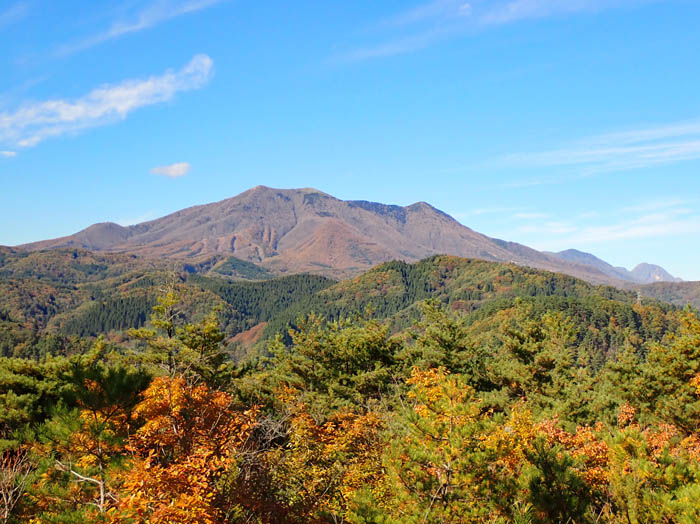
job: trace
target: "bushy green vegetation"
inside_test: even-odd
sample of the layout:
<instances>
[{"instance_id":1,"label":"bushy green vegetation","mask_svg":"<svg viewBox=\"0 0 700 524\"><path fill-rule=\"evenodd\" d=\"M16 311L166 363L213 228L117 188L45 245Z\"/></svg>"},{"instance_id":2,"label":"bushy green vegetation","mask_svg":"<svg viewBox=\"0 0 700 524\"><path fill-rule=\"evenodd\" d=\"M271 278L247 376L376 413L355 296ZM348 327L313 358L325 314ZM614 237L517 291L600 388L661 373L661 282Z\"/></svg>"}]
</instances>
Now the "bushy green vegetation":
<instances>
[{"instance_id":1,"label":"bushy green vegetation","mask_svg":"<svg viewBox=\"0 0 700 524\"><path fill-rule=\"evenodd\" d=\"M251 280L262 280L272 278L275 276L268 270L250 262L234 257L229 257L212 268L211 273L215 273L220 275Z\"/></svg>"},{"instance_id":2,"label":"bushy green vegetation","mask_svg":"<svg viewBox=\"0 0 700 524\"><path fill-rule=\"evenodd\" d=\"M177 284L182 295L192 303L184 311L201 319L212 307L219 307L224 330L229 338L265 321L262 339L268 339L294 326L298 318L314 312L323 318L337 319L370 309L374 318L391 320L393 332L405 329L418 319L416 304L429 297L469 315L473 321L511 307L517 299L531 303L534 316L548 310L565 311L578 320L580 341L601 359L620 345L620 332L629 329L645 338L662 336L665 326L642 320L633 309L638 295L608 287L596 287L571 277L504 264L442 256L436 256L414 264L395 262L384 264L357 278L337 283L326 278L309 275L296 275L259 281L230 280L216 276L217 263L205 261L173 273L172 268L158 267L158 263L121 255L94 255L83 251L65 250L53 252L5 255L1 269L7 276L0 279L0 288L5 298L0 309L16 321L27 323L40 330L68 335L92 336L113 331L121 332L142 326L157 296L170 284Z\"/></svg>"},{"instance_id":3,"label":"bushy green vegetation","mask_svg":"<svg viewBox=\"0 0 700 524\"><path fill-rule=\"evenodd\" d=\"M189 283L214 293L226 302L246 320L246 324L249 328L258 323L271 320L286 311L297 308L299 303L306 304L309 298L336 282L321 276L300 274L267 281L253 282L237 281L233 282L194 275L187 279Z\"/></svg>"},{"instance_id":4,"label":"bushy green vegetation","mask_svg":"<svg viewBox=\"0 0 700 524\"><path fill-rule=\"evenodd\" d=\"M640 288L643 295L667 302L681 306L690 305L696 308L700 308L700 282L659 282L643 286Z\"/></svg>"},{"instance_id":5,"label":"bushy green vegetation","mask_svg":"<svg viewBox=\"0 0 700 524\"><path fill-rule=\"evenodd\" d=\"M112 331L121 331L131 328L137 328L143 326L150 314L152 308L155 304L155 297L144 295L136 295L123 297L111 297L104 300L99 300L79 314L72 316L63 323L62 330L66 333L82 336L93 336Z\"/></svg>"},{"instance_id":6,"label":"bushy green vegetation","mask_svg":"<svg viewBox=\"0 0 700 524\"><path fill-rule=\"evenodd\" d=\"M0 312L0 462L5 522L218 523L595 523L698 522L700 511L700 321L696 311L638 298L636 294L587 284L573 278L509 265L435 256L417 264L387 263L353 280L341 282L305 275L254 282L239 282L195 274L173 275L156 271L126 273L111 280L116 289L76 283L75 292L91 296L72 310L60 310L45 323L89 338L60 334L13 317L14 306ZM266 321L269 337L259 342L261 351L240 362L231 361L226 337Z\"/></svg>"},{"instance_id":7,"label":"bushy green vegetation","mask_svg":"<svg viewBox=\"0 0 700 524\"><path fill-rule=\"evenodd\" d=\"M148 327L130 331L136 348L110 348L100 339L86 354L30 360L0 359L0 427L6 476L27 495L8 502L9 522L268 522L478 522L692 522L699 516L700 468L700 322L694 311L653 309L665 321L665 334L626 330L622 348L598 366L591 366L579 344L577 320L563 310L537 310L532 302L516 297L510 307L474 318L435 300L422 303L418 322L405 333L393 335L388 322L358 316L329 321L313 315L297 325L287 346L280 337L268 344L269 357L237 367L227 360L215 314L193 324L182 317L180 298L172 291L158 300ZM653 307L634 304L640 319Z\"/></svg>"}]
</instances>

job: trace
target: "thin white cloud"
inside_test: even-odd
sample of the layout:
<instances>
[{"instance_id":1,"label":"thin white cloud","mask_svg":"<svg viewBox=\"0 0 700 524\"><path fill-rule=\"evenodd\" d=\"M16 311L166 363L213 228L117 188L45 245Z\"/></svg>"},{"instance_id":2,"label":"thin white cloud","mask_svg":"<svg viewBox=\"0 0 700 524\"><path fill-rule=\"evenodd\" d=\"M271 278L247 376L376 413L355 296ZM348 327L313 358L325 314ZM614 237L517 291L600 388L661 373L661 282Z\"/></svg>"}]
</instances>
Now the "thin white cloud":
<instances>
[{"instance_id":1,"label":"thin white cloud","mask_svg":"<svg viewBox=\"0 0 700 524\"><path fill-rule=\"evenodd\" d=\"M207 84L213 74L213 61L206 55L197 55L179 71L168 70L164 74L141 80L128 80L116 85L104 85L75 100L58 99L26 104L13 112L0 112L0 143L18 147L31 147L48 138L74 133L90 128L125 119L129 113L137 109L171 100L178 92L198 89Z\"/></svg>"},{"instance_id":2,"label":"thin white cloud","mask_svg":"<svg viewBox=\"0 0 700 524\"><path fill-rule=\"evenodd\" d=\"M434 1L416 6L389 18L384 21L382 25L389 26L405 26L423 22L427 20L460 18L469 17L472 13L472 4L461 0L434 0Z\"/></svg>"},{"instance_id":3,"label":"thin white cloud","mask_svg":"<svg viewBox=\"0 0 700 524\"><path fill-rule=\"evenodd\" d=\"M668 199L661 199L644 202L639 204L622 208L622 211L627 212L646 212L671 209L675 208L677 211L680 206L684 206L696 202L693 200L674 198Z\"/></svg>"},{"instance_id":4,"label":"thin white cloud","mask_svg":"<svg viewBox=\"0 0 700 524\"><path fill-rule=\"evenodd\" d=\"M660 0L499 0L466 2L462 0L434 0L415 6L388 18L377 25L381 32L381 41L372 45L359 47L342 55L340 60L355 61L398 55L419 50L451 37L482 31L498 26L516 23L521 21L576 14L593 13L604 10L647 3Z\"/></svg>"},{"instance_id":5,"label":"thin white cloud","mask_svg":"<svg viewBox=\"0 0 700 524\"><path fill-rule=\"evenodd\" d=\"M632 239L661 238L670 236L694 234L700 233L700 216L674 213L648 214L632 220L609 225L586 227L575 233L567 240L570 244L599 244Z\"/></svg>"},{"instance_id":6,"label":"thin white cloud","mask_svg":"<svg viewBox=\"0 0 700 524\"><path fill-rule=\"evenodd\" d=\"M658 211L640 206L636 208L626 208L625 216L616 220L608 217L604 224L585 224L585 220L580 217L576 222L558 221L543 221L539 223L523 225L516 229L521 233L535 235L544 239L547 244L559 246L598 245L633 239L647 239L700 233L700 214L687 208L670 206L660 207Z\"/></svg>"},{"instance_id":7,"label":"thin white cloud","mask_svg":"<svg viewBox=\"0 0 700 524\"><path fill-rule=\"evenodd\" d=\"M152 174L164 176L171 178L176 178L184 176L190 172L191 166L188 162L182 162L169 165L160 166L152 168L151 171Z\"/></svg>"},{"instance_id":8,"label":"thin white cloud","mask_svg":"<svg viewBox=\"0 0 700 524\"><path fill-rule=\"evenodd\" d=\"M223 0L156 0L150 2L132 15L114 23L108 29L73 43L66 44L58 48L56 52L58 56L65 56L82 50L87 49L130 33L134 33L145 30L177 17L202 10L223 2Z\"/></svg>"},{"instance_id":9,"label":"thin white cloud","mask_svg":"<svg viewBox=\"0 0 700 524\"><path fill-rule=\"evenodd\" d=\"M637 0L513 0L497 3L485 9L478 20L481 25L502 25L530 19L536 19L559 15L593 12L611 8L641 3Z\"/></svg>"},{"instance_id":10,"label":"thin white cloud","mask_svg":"<svg viewBox=\"0 0 700 524\"><path fill-rule=\"evenodd\" d=\"M565 176L557 175L542 176L524 179L525 178L499 183L496 187L508 189L517 189L544 185L553 184L558 184L564 182L570 182L590 176L588 173L578 173L574 174L569 174ZM493 162L487 165L489 167L505 167L499 162ZM515 166L507 165L508 168L524 167L523 165Z\"/></svg>"},{"instance_id":11,"label":"thin white cloud","mask_svg":"<svg viewBox=\"0 0 700 524\"><path fill-rule=\"evenodd\" d=\"M152 220L158 217L158 212L151 210L139 216L123 218L115 220L116 223L122 226L126 227L132 225L138 224Z\"/></svg>"},{"instance_id":12,"label":"thin white cloud","mask_svg":"<svg viewBox=\"0 0 700 524\"><path fill-rule=\"evenodd\" d=\"M675 124L669 124L616 133L594 136L560 148L543 151L507 155L488 163L493 167L502 167L511 169L564 167L577 169L564 179L558 176L541 177L530 180L522 180L506 185L515 187L553 183L609 172L641 169L680 162L700 159L700 122L684 122Z\"/></svg>"},{"instance_id":13,"label":"thin white cloud","mask_svg":"<svg viewBox=\"0 0 700 524\"><path fill-rule=\"evenodd\" d=\"M16 156L16 152L14 151L0 151L0 156L7 158L11 158Z\"/></svg>"},{"instance_id":14,"label":"thin white cloud","mask_svg":"<svg viewBox=\"0 0 700 524\"><path fill-rule=\"evenodd\" d=\"M545 224L545 226L551 233L556 234L574 233L577 229L574 225L564 222L550 221Z\"/></svg>"},{"instance_id":15,"label":"thin white cloud","mask_svg":"<svg viewBox=\"0 0 700 524\"><path fill-rule=\"evenodd\" d=\"M25 2L18 2L5 9L0 12L0 29L8 26L17 22L26 16L29 11L29 5Z\"/></svg>"},{"instance_id":16,"label":"thin white cloud","mask_svg":"<svg viewBox=\"0 0 700 524\"><path fill-rule=\"evenodd\" d=\"M578 216L579 219L581 219L585 220L598 218L600 216L600 212L596 211L589 211L581 213Z\"/></svg>"},{"instance_id":17,"label":"thin white cloud","mask_svg":"<svg viewBox=\"0 0 700 524\"><path fill-rule=\"evenodd\" d=\"M513 238L514 234L523 243L540 250L557 251L574 248L589 252L624 252L627 245L630 253L640 252L639 246L673 245L696 242L700 235L700 211L697 205L698 199L667 196L656 200L620 207L604 207L598 210L590 210L575 214L568 213L552 218L545 217L524 221L517 220L517 215L526 214L525 209L520 213L504 213L489 220L488 224L491 229L487 235L498 238ZM642 248L644 258L650 254ZM662 256L655 251L654 257Z\"/></svg>"},{"instance_id":18,"label":"thin white cloud","mask_svg":"<svg viewBox=\"0 0 700 524\"><path fill-rule=\"evenodd\" d=\"M578 231L578 229L575 225L561 221L550 221L540 224L530 224L518 227L517 231L524 233L537 234L545 234L549 236L556 235L569 234Z\"/></svg>"},{"instance_id":19,"label":"thin white cloud","mask_svg":"<svg viewBox=\"0 0 700 524\"><path fill-rule=\"evenodd\" d=\"M518 219L532 220L537 219L543 219L548 217L548 215L543 213L529 212L522 212L514 214L516 215L513 216Z\"/></svg>"},{"instance_id":20,"label":"thin white cloud","mask_svg":"<svg viewBox=\"0 0 700 524\"><path fill-rule=\"evenodd\" d=\"M604 144L612 142L623 145L635 144L642 142L651 142L681 136L700 136L700 121L692 121L692 120L628 130L604 134L590 139L590 142Z\"/></svg>"},{"instance_id":21,"label":"thin white cloud","mask_svg":"<svg viewBox=\"0 0 700 524\"><path fill-rule=\"evenodd\" d=\"M394 40L374 46L359 48L345 54L340 57L340 62L356 62L376 58L388 57L400 55L426 48L435 41L447 35L449 31L442 29L437 29Z\"/></svg>"},{"instance_id":22,"label":"thin white cloud","mask_svg":"<svg viewBox=\"0 0 700 524\"><path fill-rule=\"evenodd\" d=\"M460 33L466 29L470 24L469 20L472 13L472 4L458 0L435 0L413 7L381 21L377 26L382 34L389 32L389 37L384 36L384 41L366 46L361 46L343 54L338 57L341 62L353 62L376 58L400 55L419 50L427 47L452 35Z\"/></svg>"},{"instance_id":23,"label":"thin white cloud","mask_svg":"<svg viewBox=\"0 0 700 524\"><path fill-rule=\"evenodd\" d=\"M494 207L490 208L479 208L464 212L457 212L452 214L453 217L458 218L466 218L476 216L488 215L495 214L507 214L515 212L521 210L521 208L511 207Z\"/></svg>"},{"instance_id":24,"label":"thin white cloud","mask_svg":"<svg viewBox=\"0 0 700 524\"><path fill-rule=\"evenodd\" d=\"M583 165L591 166L591 172L600 170L605 171L644 167L681 160L688 160L700 157L700 139L687 141L670 141L658 144L642 144L634 146L617 146L613 144L609 147L598 148L585 146L534 153L529 153L509 156L504 159L508 164L516 164L521 166L540 167Z\"/></svg>"}]
</instances>

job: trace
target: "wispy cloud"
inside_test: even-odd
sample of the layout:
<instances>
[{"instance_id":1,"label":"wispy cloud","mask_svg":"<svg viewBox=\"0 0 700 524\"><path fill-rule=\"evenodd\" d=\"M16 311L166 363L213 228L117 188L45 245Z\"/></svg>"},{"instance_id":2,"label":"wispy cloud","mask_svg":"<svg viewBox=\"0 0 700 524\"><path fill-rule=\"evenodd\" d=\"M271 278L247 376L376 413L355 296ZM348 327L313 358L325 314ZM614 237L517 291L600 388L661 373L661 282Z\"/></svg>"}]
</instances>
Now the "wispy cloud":
<instances>
[{"instance_id":1,"label":"wispy cloud","mask_svg":"<svg viewBox=\"0 0 700 524\"><path fill-rule=\"evenodd\" d=\"M139 108L164 102L171 100L178 92L198 89L206 85L213 73L213 61L206 55L197 55L179 71L167 71L162 75L140 80L128 80L116 85L104 85L75 100L58 99L26 104L13 112L0 112L0 143L16 147L31 147L48 138L74 133L90 128L125 119L129 113Z\"/></svg>"},{"instance_id":2,"label":"wispy cloud","mask_svg":"<svg viewBox=\"0 0 700 524\"><path fill-rule=\"evenodd\" d=\"M521 212L515 214L514 217L518 219L531 220L548 218L548 214L533 212Z\"/></svg>"},{"instance_id":3,"label":"wispy cloud","mask_svg":"<svg viewBox=\"0 0 700 524\"><path fill-rule=\"evenodd\" d=\"M115 220L116 223L124 227L132 225L138 224L152 220L158 217L158 214L155 210L151 210L139 216L135 216L123 218Z\"/></svg>"},{"instance_id":4,"label":"wispy cloud","mask_svg":"<svg viewBox=\"0 0 700 524\"><path fill-rule=\"evenodd\" d=\"M433 0L433 1L416 6L386 19L377 24L377 28L382 37L382 41L369 45L361 46L343 54L338 58L342 61L360 61L375 58L399 55L425 48L452 35L460 33L469 27L471 23L472 5L462 0Z\"/></svg>"},{"instance_id":5,"label":"wispy cloud","mask_svg":"<svg viewBox=\"0 0 700 524\"><path fill-rule=\"evenodd\" d=\"M515 229L521 233L546 235L549 237L566 234L570 234L578 231L577 226L565 221L549 221L543 223L523 225Z\"/></svg>"},{"instance_id":6,"label":"wispy cloud","mask_svg":"<svg viewBox=\"0 0 700 524\"><path fill-rule=\"evenodd\" d=\"M686 206L696 204L698 200L694 200L675 198L663 199L653 200L630 206L625 207L621 210L624 212L647 212L672 209L682 209Z\"/></svg>"},{"instance_id":7,"label":"wispy cloud","mask_svg":"<svg viewBox=\"0 0 700 524\"><path fill-rule=\"evenodd\" d=\"M430 31L426 31L418 34L396 39L379 44L367 47L361 47L346 53L339 57L341 62L356 62L375 58L388 57L404 54L426 48L434 42L446 36L447 30L437 29Z\"/></svg>"},{"instance_id":8,"label":"wispy cloud","mask_svg":"<svg viewBox=\"0 0 700 524\"><path fill-rule=\"evenodd\" d=\"M592 220L600 217L600 213L573 221L564 220L560 221L545 220L520 226L516 230L521 233L536 236L548 246L560 248L569 246L600 245L633 239L647 239L700 233L700 214L696 211L665 201L670 205L650 203L643 205L624 208L619 216L605 216L605 222L601 224L601 220Z\"/></svg>"},{"instance_id":9,"label":"wispy cloud","mask_svg":"<svg viewBox=\"0 0 700 524\"><path fill-rule=\"evenodd\" d=\"M5 9L0 11L0 29L1 29L17 22L26 16L29 11L29 4L25 2L18 2Z\"/></svg>"},{"instance_id":10,"label":"wispy cloud","mask_svg":"<svg viewBox=\"0 0 700 524\"><path fill-rule=\"evenodd\" d=\"M472 12L472 8L471 4L463 0L435 0L430 2L419 5L397 14L383 21L382 25L389 27L394 26L405 26L423 22L427 20L436 20L449 21L456 18L461 18L469 16Z\"/></svg>"},{"instance_id":11,"label":"wispy cloud","mask_svg":"<svg viewBox=\"0 0 700 524\"><path fill-rule=\"evenodd\" d=\"M171 178L176 178L184 176L190 172L191 166L188 162L181 162L168 165L161 166L155 167L151 169L151 173L157 175L165 176Z\"/></svg>"},{"instance_id":12,"label":"wispy cloud","mask_svg":"<svg viewBox=\"0 0 700 524\"><path fill-rule=\"evenodd\" d=\"M598 218L600 216L600 212L598 211L586 211L586 212L579 213L578 218L582 220L586 220Z\"/></svg>"},{"instance_id":13,"label":"wispy cloud","mask_svg":"<svg viewBox=\"0 0 700 524\"><path fill-rule=\"evenodd\" d=\"M636 130L600 135L588 138L561 148L544 151L508 155L491 162L492 166L512 168L537 168L560 167L579 168L573 177L589 176L605 172L639 169L691 160L700 159L700 122L683 122L672 124L642 128ZM537 185L562 181L558 176L534 179L529 181L519 181L517 185Z\"/></svg>"},{"instance_id":14,"label":"wispy cloud","mask_svg":"<svg viewBox=\"0 0 700 524\"><path fill-rule=\"evenodd\" d=\"M592 12L628 5L639 4L638 0L512 0L504 2L491 2L491 5L482 12L478 22L482 25L502 25L530 19L536 19L559 15Z\"/></svg>"},{"instance_id":15,"label":"wispy cloud","mask_svg":"<svg viewBox=\"0 0 700 524\"><path fill-rule=\"evenodd\" d=\"M583 244L598 244L633 239L642 239L694 234L700 233L700 216L681 213L670 212L668 213L656 213L644 215L634 219L609 225L585 227L575 232L567 241L570 245Z\"/></svg>"},{"instance_id":16,"label":"wispy cloud","mask_svg":"<svg viewBox=\"0 0 700 524\"><path fill-rule=\"evenodd\" d=\"M591 209L581 212L571 212L565 208L556 212L556 206L543 212L521 209L514 213L505 208L492 208L493 214L483 218L476 229L496 238L515 239L529 246L546 251L557 251L574 248L588 252L613 254L617 258L616 265L635 264L645 259L674 267L673 248L682 250L685 244L696 242L700 237L700 197L666 194L644 201L629 201L618 206L605 205L595 210ZM657 246L669 246L668 252L662 252Z\"/></svg>"},{"instance_id":17,"label":"wispy cloud","mask_svg":"<svg viewBox=\"0 0 700 524\"><path fill-rule=\"evenodd\" d=\"M0 156L7 158L11 158L16 156L16 152L14 151L0 151Z\"/></svg>"},{"instance_id":18,"label":"wispy cloud","mask_svg":"<svg viewBox=\"0 0 700 524\"><path fill-rule=\"evenodd\" d=\"M509 214L520 210L523 208L509 207L492 207L488 208L478 208L474 209L464 212L460 212L452 213L452 216L458 219L466 218L470 217L488 215L496 215Z\"/></svg>"},{"instance_id":19,"label":"wispy cloud","mask_svg":"<svg viewBox=\"0 0 700 524\"><path fill-rule=\"evenodd\" d=\"M353 61L404 54L425 48L444 39L471 32L483 31L493 27L529 20L558 16L588 13L651 2L656 0L477 0L470 2L462 0L432 0L396 14L377 24L380 33L379 42L366 46L361 46L341 56L345 61Z\"/></svg>"},{"instance_id":20,"label":"wispy cloud","mask_svg":"<svg viewBox=\"0 0 700 524\"><path fill-rule=\"evenodd\" d=\"M64 56L92 47L128 34L145 30L177 17L187 14L196 12L221 3L226 0L154 0L144 6L140 6L139 10L115 22L105 30L80 40L60 46L55 53L60 56Z\"/></svg>"}]
</instances>

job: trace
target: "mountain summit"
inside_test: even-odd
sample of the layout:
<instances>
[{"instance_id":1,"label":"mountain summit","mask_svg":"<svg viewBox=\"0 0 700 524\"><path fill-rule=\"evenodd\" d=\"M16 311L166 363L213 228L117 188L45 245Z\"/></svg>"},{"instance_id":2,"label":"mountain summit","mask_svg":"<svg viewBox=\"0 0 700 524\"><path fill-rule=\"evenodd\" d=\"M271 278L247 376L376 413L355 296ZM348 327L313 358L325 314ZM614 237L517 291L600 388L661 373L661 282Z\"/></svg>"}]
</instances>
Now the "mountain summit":
<instances>
[{"instance_id":1,"label":"mountain summit","mask_svg":"<svg viewBox=\"0 0 700 524\"><path fill-rule=\"evenodd\" d=\"M665 282L682 282L682 280L671 275L663 268L657 265L642 263L638 265L630 272L636 280L644 283Z\"/></svg>"},{"instance_id":2,"label":"mountain summit","mask_svg":"<svg viewBox=\"0 0 700 524\"><path fill-rule=\"evenodd\" d=\"M615 267L589 253L582 252L574 249L570 249L556 253L546 253L548 254L572 262L587 265L595 268L612 278L628 282L639 284L648 284L658 282L682 282L682 280L671 275L662 267L655 265L643 263L638 265L631 271L623 267Z\"/></svg>"},{"instance_id":3,"label":"mountain summit","mask_svg":"<svg viewBox=\"0 0 700 524\"><path fill-rule=\"evenodd\" d=\"M543 253L519 244L491 238L469 229L445 213L424 202L419 202L405 207L364 201L344 201L314 189L280 189L258 186L237 196L215 203L191 207L152 221L126 227L111 223L96 224L70 236L23 245L21 249L36 250L71 247L155 257L187 258L209 255L227 255L260 265L277 273L313 272L339 277L358 274L382 262L397 259L413 262L434 254L445 254L518 264L565 273L597 283L614 283L621 280L582 260L570 260L551 254Z\"/></svg>"}]
</instances>

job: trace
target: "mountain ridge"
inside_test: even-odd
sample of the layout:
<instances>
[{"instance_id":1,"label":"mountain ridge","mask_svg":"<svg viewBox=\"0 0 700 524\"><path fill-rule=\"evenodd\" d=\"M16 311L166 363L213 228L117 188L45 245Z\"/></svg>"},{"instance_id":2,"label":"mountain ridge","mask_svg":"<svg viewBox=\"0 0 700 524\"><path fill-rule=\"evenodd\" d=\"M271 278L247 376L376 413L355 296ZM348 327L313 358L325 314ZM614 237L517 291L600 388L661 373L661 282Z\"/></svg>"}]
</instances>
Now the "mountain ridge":
<instances>
[{"instance_id":1,"label":"mountain ridge","mask_svg":"<svg viewBox=\"0 0 700 524\"><path fill-rule=\"evenodd\" d=\"M97 223L72 235L21 245L16 248L30 251L60 248L76 248L163 258L189 258L214 255L232 256L279 274L309 272L339 278L357 275L380 263L395 259L414 262L437 253L504 262L564 273L596 283L623 285L630 280L605 270L604 266L587 264L550 253L540 252L518 243L488 237L465 226L446 213L423 201L406 206L400 206L360 200L344 201L313 188L283 189L257 186L236 196L212 203L192 206L153 220L130 226L122 226L109 222Z\"/></svg>"},{"instance_id":2,"label":"mountain ridge","mask_svg":"<svg viewBox=\"0 0 700 524\"><path fill-rule=\"evenodd\" d=\"M618 266L614 266L591 254L574 249L568 249L557 253L551 252L546 252L550 255L573 262L588 265L594 267L600 271L613 278L637 284L649 284L657 282L682 282L682 280L671 275L663 268L657 265L645 263L640 263L631 270Z\"/></svg>"}]
</instances>

